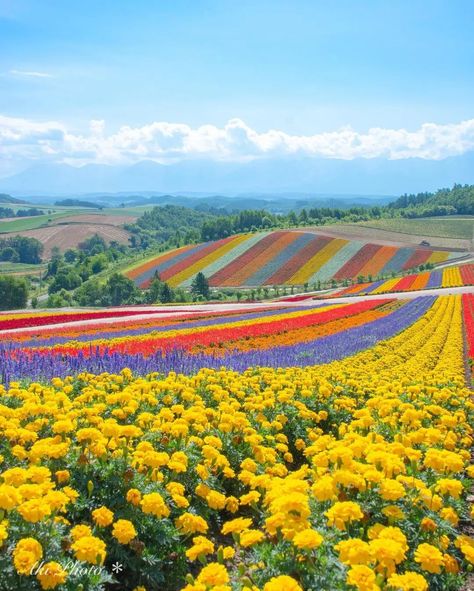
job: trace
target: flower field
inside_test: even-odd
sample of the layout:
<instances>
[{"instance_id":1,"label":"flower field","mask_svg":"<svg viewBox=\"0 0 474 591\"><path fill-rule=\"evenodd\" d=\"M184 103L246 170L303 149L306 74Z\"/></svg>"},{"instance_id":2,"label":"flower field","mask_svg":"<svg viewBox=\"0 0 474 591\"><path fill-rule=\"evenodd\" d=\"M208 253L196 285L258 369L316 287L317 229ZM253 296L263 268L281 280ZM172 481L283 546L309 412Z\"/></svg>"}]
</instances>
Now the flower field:
<instances>
[{"instance_id":1,"label":"flower field","mask_svg":"<svg viewBox=\"0 0 474 591\"><path fill-rule=\"evenodd\" d=\"M338 305L299 304L156 313L152 309L116 310L82 314L31 313L1 315L0 451L2 460L0 491L1 588L77 590L296 591L315 589L374 591L457 590L474 561L474 542L462 529L472 514L467 499L474 475L470 460L474 413L463 360L474 349L474 294L460 296L422 297L411 300L378 299Z\"/></svg>"},{"instance_id":2,"label":"flower field","mask_svg":"<svg viewBox=\"0 0 474 591\"><path fill-rule=\"evenodd\" d=\"M356 284L333 293L329 297L352 295L373 294L383 294L392 292L411 291L421 290L429 288L466 286L474 285L474 264L464 264L466 265L448 267L443 269L413 274L400 278L396 278L368 283Z\"/></svg>"},{"instance_id":3,"label":"flower field","mask_svg":"<svg viewBox=\"0 0 474 591\"><path fill-rule=\"evenodd\" d=\"M172 286L189 286L194 276L203 271L212 287L256 287L264 285L301 285L318 281L352 279L360 275L376 275L386 272L407 270L425 263L439 263L462 256L462 252L439 251L424 247L395 247L330 237L320 234L296 230L280 231L232 236L218 241L186 246L148 260L126 271L126 275L135 281L139 287L146 288L156 272Z\"/></svg>"}]
</instances>

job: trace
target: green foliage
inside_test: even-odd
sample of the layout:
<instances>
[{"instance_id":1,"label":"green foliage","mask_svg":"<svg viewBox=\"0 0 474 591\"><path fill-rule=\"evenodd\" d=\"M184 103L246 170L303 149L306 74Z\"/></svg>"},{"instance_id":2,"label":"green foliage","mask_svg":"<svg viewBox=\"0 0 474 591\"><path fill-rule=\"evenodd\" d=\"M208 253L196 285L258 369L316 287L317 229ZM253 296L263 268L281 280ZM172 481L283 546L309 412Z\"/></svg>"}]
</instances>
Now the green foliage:
<instances>
[{"instance_id":1,"label":"green foliage","mask_svg":"<svg viewBox=\"0 0 474 591\"><path fill-rule=\"evenodd\" d=\"M126 277L115 272L107 281L106 286L107 295L110 301L110 304L114 306L135 303L135 301L140 292L133 281Z\"/></svg>"},{"instance_id":2,"label":"green foliage","mask_svg":"<svg viewBox=\"0 0 474 591\"><path fill-rule=\"evenodd\" d=\"M73 299L72 294L64 289L61 289L59 292L53 293L49 296L48 301L47 299L46 307L51 308L59 308L73 305Z\"/></svg>"},{"instance_id":3,"label":"green foliage","mask_svg":"<svg viewBox=\"0 0 474 591\"><path fill-rule=\"evenodd\" d=\"M204 299L208 300L210 298L210 294L209 283L207 279L203 273L199 272L195 277L192 282L191 288L191 292L195 298L200 296Z\"/></svg>"},{"instance_id":4,"label":"green foliage","mask_svg":"<svg viewBox=\"0 0 474 591\"><path fill-rule=\"evenodd\" d=\"M409 195L405 194L394 202L388 205L388 209L403 210L402 215L405 217L419 217L442 216L455 214L466 215L474 215L474 186L457 184L451 189L441 189L434 193L422 193Z\"/></svg>"},{"instance_id":5,"label":"green foliage","mask_svg":"<svg viewBox=\"0 0 474 591\"><path fill-rule=\"evenodd\" d=\"M18 262L32 264L37 264L41 263L41 257L43 250L43 244L34 238L19 236L14 236L4 239L0 239L0 253L1 253L6 249L13 249L17 254L13 262ZM2 253L0 256L0 260L13 260L2 258Z\"/></svg>"},{"instance_id":6,"label":"green foliage","mask_svg":"<svg viewBox=\"0 0 474 591\"><path fill-rule=\"evenodd\" d=\"M5 310L22 309L26 307L28 298L28 286L26 280L10 276L0 276L0 310Z\"/></svg>"},{"instance_id":7,"label":"green foliage","mask_svg":"<svg viewBox=\"0 0 474 591\"><path fill-rule=\"evenodd\" d=\"M102 237L96 234L79 244L79 249L88 255L92 255L102 253L106 251L107 245L105 241Z\"/></svg>"},{"instance_id":8,"label":"green foliage","mask_svg":"<svg viewBox=\"0 0 474 591\"><path fill-rule=\"evenodd\" d=\"M49 294L53 294L58 292L62 290L74 290L82 284L82 279L74 270L66 268L62 268L57 274L52 282L49 286L48 291Z\"/></svg>"},{"instance_id":9,"label":"green foliage","mask_svg":"<svg viewBox=\"0 0 474 591\"><path fill-rule=\"evenodd\" d=\"M102 209L102 206L96 203L88 201L85 201L77 199L73 199L69 198L64 200L56 201L54 205L64 207L81 207L98 209Z\"/></svg>"}]
</instances>

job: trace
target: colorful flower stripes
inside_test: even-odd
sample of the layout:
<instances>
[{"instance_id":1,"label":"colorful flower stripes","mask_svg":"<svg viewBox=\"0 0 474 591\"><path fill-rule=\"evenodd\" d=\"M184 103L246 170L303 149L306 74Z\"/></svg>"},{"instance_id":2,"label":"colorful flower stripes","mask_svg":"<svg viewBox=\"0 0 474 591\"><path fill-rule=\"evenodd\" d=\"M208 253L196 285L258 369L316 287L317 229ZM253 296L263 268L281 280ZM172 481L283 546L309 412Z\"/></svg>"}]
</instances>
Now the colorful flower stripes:
<instances>
[{"instance_id":1,"label":"colorful flower stripes","mask_svg":"<svg viewBox=\"0 0 474 591\"><path fill-rule=\"evenodd\" d=\"M474 264L466 264L468 265L448 267L441 270L427 271L417 274L408 275L402 278L394 278L387 280L378 281L373 283L364 283L351 286L337 292L329 294L327 297L335 297L351 295L378 294L420 290L429 288L444 287L453 287L474 285Z\"/></svg>"},{"instance_id":2,"label":"colorful flower stripes","mask_svg":"<svg viewBox=\"0 0 474 591\"><path fill-rule=\"evenodd\" d=\"M141 287L146 289L156 272L173 286L189 287L194 276L199 272L203 272L209 280L210 285L216 287L257 287L265 285L299 285L320 281L353 279L360 275L366 276L406 270L427 262L436 263L461 256L460 252L437 251L424 247L398 247L330 237L321 232L311 232L299 230L280 230L233 236L218 241L186 246L147 260L124 273Z\"/></svg>"}]
</instances>

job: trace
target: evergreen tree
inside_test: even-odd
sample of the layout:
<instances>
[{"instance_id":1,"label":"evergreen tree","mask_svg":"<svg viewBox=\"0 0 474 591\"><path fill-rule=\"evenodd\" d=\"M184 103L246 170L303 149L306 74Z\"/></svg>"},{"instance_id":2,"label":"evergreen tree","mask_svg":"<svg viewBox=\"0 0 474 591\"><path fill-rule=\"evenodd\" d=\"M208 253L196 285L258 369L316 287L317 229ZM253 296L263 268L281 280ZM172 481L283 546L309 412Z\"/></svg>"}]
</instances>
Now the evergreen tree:
<instances>
[{"instance_id":1,"label":"evergreen tree","mask_svg":"<svg viewBox=\"0 0 474 591\"><path fill-rule=\"evenodd\" d=\"M201 296L205 299L210 299L210 294L209 283L207 279L203 273L199 272L193 280L191 287L191 293L195 296Z\"/></svg>"},{"instance_id":2,"label":"evergreen tree","mask_svg":"<svg viewBox=\"0 0 474 591\"><path fill-rule=\"evenodd\" d=\"M174 299L174 295L172 290L168 284L168 283L164 282L161 286L159 299L161 303L169 303L173 301Z\"/></svg>"}]
</instances>

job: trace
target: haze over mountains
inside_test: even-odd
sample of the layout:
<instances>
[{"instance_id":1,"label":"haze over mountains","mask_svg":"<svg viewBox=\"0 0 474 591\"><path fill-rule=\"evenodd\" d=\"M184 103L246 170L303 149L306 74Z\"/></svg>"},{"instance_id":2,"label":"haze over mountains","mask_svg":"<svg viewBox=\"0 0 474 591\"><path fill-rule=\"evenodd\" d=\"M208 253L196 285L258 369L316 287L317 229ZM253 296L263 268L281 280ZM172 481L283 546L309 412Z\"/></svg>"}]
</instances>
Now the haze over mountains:
<instances>
[{"instance_id":1,"label":"haze over mountains","mask_svg":"<svg viewBox=\"0 0 474 591\"><path fill-rule=\"evenodd\" d=\"M382 195L393 195L434 190L441 187L448 187L456 183L474 183L474 151L463 155L439 160L427 160L416 158L394 160L361 158L350 160L311 158L258 159L246 162L230 162L207 160L191 160L165 165L148 160L129 166L115 166L91 164L80 167L73 167L66 164L46 163L34 165L13 176L0 179L0 192L7 192L13 195L66 195L105 192L141 192L150 191L166 193L216 193L232 195L244 193L296 193Z\"/></svg>"}]
</instances>

